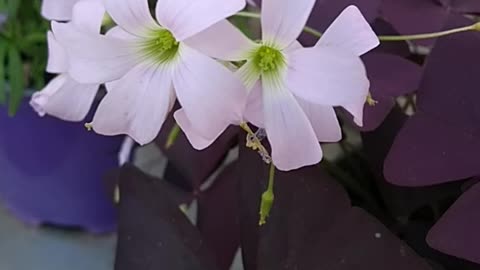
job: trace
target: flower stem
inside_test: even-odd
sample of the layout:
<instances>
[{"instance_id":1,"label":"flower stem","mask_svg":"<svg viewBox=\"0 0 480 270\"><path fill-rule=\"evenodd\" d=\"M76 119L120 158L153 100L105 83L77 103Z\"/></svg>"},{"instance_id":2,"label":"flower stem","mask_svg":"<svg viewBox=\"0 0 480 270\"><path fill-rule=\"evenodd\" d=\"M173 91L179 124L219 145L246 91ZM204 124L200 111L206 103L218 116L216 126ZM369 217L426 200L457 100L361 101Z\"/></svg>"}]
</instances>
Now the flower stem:
<instances>
[{"instance_id":1,"label":"flower stem","mask_svg":"<svg viewBox=\"0 0 480 270\"><path fill-rule=\"evenodd\" d=\"M446 36L453 34L470 31L477 31L477 24L472 24L472 25L461 27L439 32L412 35L386 36L379 36L380 41L409 41L418 40L431 39Z\"/></svg>"},{"instance_id":2,"label":"flower stem","mask_svg":"<svg viewBox=\"0 0 480 270\"><path fill-rule=\"evenodd\" d=\"M379 40L384 41L408 41L429 39L436 38L453 34L458 33L470 31L480 31L480 23L476 23L471 25L452 29L444 31L428 33L411 35L384 35L378 36ZM260 19L261 15L259 13L243 11L233 15L236 16L250 18ZM321 37L322 33L316 29L306 26L303 31L317 37Z\"/></svg>"}]
</instances>

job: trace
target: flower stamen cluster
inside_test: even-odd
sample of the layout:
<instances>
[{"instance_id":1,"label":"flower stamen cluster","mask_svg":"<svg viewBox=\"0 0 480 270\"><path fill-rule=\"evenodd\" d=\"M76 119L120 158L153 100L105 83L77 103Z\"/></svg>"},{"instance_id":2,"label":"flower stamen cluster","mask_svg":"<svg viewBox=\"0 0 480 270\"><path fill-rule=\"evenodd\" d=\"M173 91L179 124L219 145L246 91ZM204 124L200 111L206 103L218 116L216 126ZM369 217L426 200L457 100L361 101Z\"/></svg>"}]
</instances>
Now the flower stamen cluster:
<instances>
[{"instance_id":1,"label":"flower stamen cluster","mask_svg":"<svg viewBox=\"0 0 480 270\"><path fill-rule=\"evenodd\" d=\"M285 59L281 51L269 46L263 45L257 49L254 53L252 58L254 64L258 71L264 74L269 74L278 72L281 67L285 66Z\"/></svg>"},{"instance_id":2,"label":"flower stamen cluster","mask_svg":"<svg viewBox=\"0 0 480 270\"><path fill-rule=\"evenodd\" d=\"M154 60L157 63L161 64L169 61L175 58L177 54L179 46L179 42L175 38L171 32L165 29L160 30L152 31L151 37L141 43L140 47L146 59Z\"/></svg>"}]
</instances>

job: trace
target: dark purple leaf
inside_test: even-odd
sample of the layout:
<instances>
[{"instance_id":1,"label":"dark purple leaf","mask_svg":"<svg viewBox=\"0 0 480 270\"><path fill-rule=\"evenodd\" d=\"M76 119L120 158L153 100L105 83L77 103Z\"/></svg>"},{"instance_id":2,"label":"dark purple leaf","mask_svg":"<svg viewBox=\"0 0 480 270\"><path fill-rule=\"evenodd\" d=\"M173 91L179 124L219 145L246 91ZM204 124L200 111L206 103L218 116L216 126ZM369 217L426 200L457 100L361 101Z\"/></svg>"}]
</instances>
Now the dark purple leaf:
<instances>
[{"instance_id":1,"label":"dark purple leaf","mask_svg":"<svg viewBox=\"0 0 480 270\"><path fill-rule=\"evenodd\" d=\"M480 234L479 230L480 224L480 215L478 209L480 202L480 184L477 184L465 193L444 215L431 230L427 238L429 245L445 253L469 260L480 264Z\"/></svg>"},{"instance_id":2,"label":"dark purple leaf","mask_svg":"<svg viewBox=\"0 0 480 270\"><path fill-rule=\"evenodd\" d=\"M446 37L439 39L428 60L418 95L418 112L405 126L398 136L385 162L385 175L387 180L395 184L406 186L423 186L430 185L467 178L480 174L477 158L480 147L480 107L477 102L480 98L478 87L480 83L480 77L477 73L477 68L480 58L478 51L480 44L480 33L469 32ZM448 28L471 23L468 19L452 16Z\"/></svg>"},{"instance_id":3,"label":"dark purple leaf","mask_svg":"<svg viewBox=\"0 0 480 270\"><path fill-rule=\"evenodd\" d=\"M398 136L385 161L384 173L387 180L394 184L404 186L426 186L458 180L464 179L480 173L480 169L476 158L470 158L469 155L475 156L480 150L480 142L478 138L472 137L465 134L449 125L422 112L418 112L413 118L408 121Z\"/></svg>"},{"instance_id":4,"label":"dark purple leaf","mask_svg":"<svg viewBox=\"0 0 480 270\"><path fill-rule=\"evenodd\" d=\"M364 111L364 125L362 130L367 131L376 129L383 121L393 107L397 97L410 93L417 90L422 74L422 68L416 64L399 56L389 54L372 52L364 56L363 59L367 68L367 73L371 83L370 89L372 96L379 103L374 106L370 106L366 105Z\"/></svg>"},{"instance_id":5,"label":"dark purple leaf","mask_svg":"<svg viewBox=\"0 0 480 270\"><path fill-rule=\"evenodd\" d=\"M399 187L391 184L386 181L383 175L383 167L384 161L398 132L402 127L408 118L397 106L390 114L384 123L377 129L371 132L366 132L362 134L364 150L371 169L374 174L377 187L383 200L391 215L397 218L407 218L416 211L425 206L429 206L432 202L436 202L443 199L460 195L460 186L457 182L433 187L421 187L411 188Z\"/></svg>"},{"instance_id":6,"label":"dark purple leaf","mask_svg":"<svg viewBox=\"0 0 480 270\"><path fill-rule=\"evenodd\" d=\"M174 191L165 181L148 177L133 167L124 167L121 172L119 181L121 191L120 214L118 243L115 266L115 270L155 270L159 269L178 270L211 270L217 269L213 259L198 231L180 210L176 199L178 191Z\"/></svg>"},{"instance_id":7,"label":"dark purple leaf","mask_svg":"<svg viewBox=\"0 0 480 270\"><path fill-rule=\"evenodd\" d=\"M323 234L328 231L336 220L341 218L350 208L350 202L347 194L342 187L330 178L318 165L291 172L277 172L275 183L275 202L268 222L262 230L258 257L259 269L333 269L329 267L323 268L327 255L315 248L317 241L324 241L327 236ZM306 254L310 251L319 253L312 257L313 254ZM315 262L306 262L315 258ZM308 263L302 267L303 263Z\"/></svg>"},{"instance_id":8,"label":"dark purple leaf","mask_svg":"<svg viewBox=\"0 0 480 270\"><path fill-rule=\"evenodd\" d=\"M218 177L210 188L205 192L200 194L198 201L199 205L198 220L198 227L206 243L214 252L220 269L230 269L234 257L240 245L240 234L239 211L237 195L238 193L238 174L236 162L226 168Z\"/></svg>"},{"instance_id":9,"label":"dark purple leaf","mask_svg":"<svg viewBox=\"0 0 480 270\"><path fill-rule=\"evenodd\" d=\"M256 153L242 147L240 157L241 178L242 218L248 222L242 223L243 233L249 233L253 235L243 235L242 249L248 266L246 269L282 269L332 269L336 270L359 269L430 269L428 265L409 248L392 234L382 225L362 210L350 207L350 203L346 192L318 166L309 167L290 172L277 172L275 187L275 201L268 223L258 230L258 211L260 194L265 189L268 166L264 165ZM258 241L259 249L254 247Z\"/></svg>"},{"instance_id":10,"label":"dark purple leaf","mask_svg":"<svg viewBox=\"0 0 480 270\"><path fill-rule=\"evenodd\" d=\"M476 0L450 0L452 8L456 11L462 13L480 13L480 1Z\"/></svg>"},{"instance_id":11,"label":"dark purple leaf","mask_svg":"<svg viewBox=\"0 0 480 270\"><path fill-rule=\"evenodd\" d=\"M411 55L410 48L407 42L381 42L379 46L372 51L375 52L380 52L397 55L403 57L408 57ZM381 18L377 18L372 24L372 28L377 35L399 35L399 34L390 23Z\"/></svg>"},{"instance_id":12,"label":"dark purple leaf","mask_svg":"<svg viewBox=\"0 0 480 270\"><path fill-rule=\"evenodd\" d=\"M460 14L480 12L480 3L476 0L384 0L382 4L381 11L382 16L396 28L401 34L406 35L436 32L440 31L444 26L450 16L455 15L461 18ZM414 41L414 43L419 45L430 46L434 44L434 39Z\"/></svg>"},{"instance_id":13,"label":"dark purple leaf","mask_svg":"<svg viewBox=\"0 0 480 270\"><path fill-rule=\"evenodd\" d=\"M341 218L334 220L328 230L320 232L312 231L312 236L298 258L298 269L324 269L341 270L360 269L378 270L389 269L396 270L413 269L418 270L431 269L429 265L417 255L403 242L397 238L383 225L370 216L370 215L360 208L353 208L341 215ZM269 269L280 269L279 267Z\"/></svg>"},{"instance_id":14,"label":"dark purple leaf","mask_svg":"<svg viewBox=\"0 0 480 270\"><path fill-rule=\"evenodd\" d=\"M394 26L397 31L401 34L406 35L425 33L436 32L443 28L449 14L448 10L444 7L432 0L383 0L381 12L383 17ZM416 41L415 43L419 45L431 46L435 41L431 39L427 40Z\"/></svg>"},{"instance_id":15,"label":"dark purple leaf","mask_svg":"<svg viewBox=\"0 0 480 270\"><path fill-rule=\"evenodd\" d=\"M257 270L258 241L259 225L258 227L260 201L261 195L265 188L268 177L268 166L262 162L259 161L260 157L258 154L240 144L240 158L237 169L237 173L239 177L239 191L238 191L240 210L241 241L242 253L245 270ZM240 141L245 140L246 133L240 132Z\"/></svg>"},{"instance_id":16,"label":"dark purple leaf","mask_svg":"<svg viewBox=\"0 0 480 270\"><path fill-rule=\"evenodd\" d=\"M230 128L222 135L208 148L202 151L198 151L193 148L183 133L179 135L175 143L170 149L166 150L165 145L169 134L174 124L173 117L169 117L156 141L157 145L164 151L169 160L169 165L173 165L177 172L188 181L187 185L194 193L198 192L199 187L217 168L221 164L231 147L236 144L237 132L235 128Z\"/></svg>"}]
</instances>

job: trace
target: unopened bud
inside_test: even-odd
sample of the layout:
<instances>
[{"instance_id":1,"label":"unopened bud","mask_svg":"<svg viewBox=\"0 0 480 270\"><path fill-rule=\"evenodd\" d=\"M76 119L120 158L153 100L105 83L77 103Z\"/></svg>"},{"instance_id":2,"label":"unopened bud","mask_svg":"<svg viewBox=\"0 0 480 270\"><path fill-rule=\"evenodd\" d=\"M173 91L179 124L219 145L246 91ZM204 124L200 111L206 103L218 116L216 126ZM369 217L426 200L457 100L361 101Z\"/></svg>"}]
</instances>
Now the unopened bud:
<instances>
[{"instance_id":1,"label":"unopened bud","mask_svg":"<svg viewBox=\"0 0 480 270\"><path fill-rule=\"evenodd\" d=\"M260 216L259 225L261 226L265 225L272 209L274 201L274 195L272 190L266 190L262 195L262 197L260 209Z\"/></svg>"}]
</instances>

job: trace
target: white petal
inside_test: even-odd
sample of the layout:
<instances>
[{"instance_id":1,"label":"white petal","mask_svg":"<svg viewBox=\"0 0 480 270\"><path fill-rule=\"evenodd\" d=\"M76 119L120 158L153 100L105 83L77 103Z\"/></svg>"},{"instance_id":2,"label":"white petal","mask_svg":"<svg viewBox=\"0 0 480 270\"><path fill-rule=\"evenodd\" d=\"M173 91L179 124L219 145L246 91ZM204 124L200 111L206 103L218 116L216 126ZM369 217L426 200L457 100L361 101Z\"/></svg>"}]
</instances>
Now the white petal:
<instances>
[{"instance_id":1,"label":"white petal","mask_svg":"<svg viewBox=\"0 0 480 270\"><path fill-rule=\"evenodd\" d=\"M179 48L180 59L175 71L174 80L174 84L179 101L185 111L188 118L198 132L207 139L213 139L223 132L230 124L239 124L242 120L242 115L246 101L246 91L241 81L226 67L210 58L184 45Z\"/></svg>"},{"instance_id":2,"label":"white petal","mask_svg":"<svg viewBox=\"0 0 480 270\"><path fill-rule=\"evenodd\" d=\"M187 116L184 110L180 109L174 113L174 117L177 123L180 127L193 147L197 150L202 150L210 146L217 138L209 139L204 138L193 126Z\"/></svg>"},{"instance_id":3,"label":"white petal","mask_svg":"<svg viewBox=\"0 0 480 270\"><path fill-rule=\"evenodd\" d=\"M263 36L263 41L269 45L276 45L280 49L286 49L290 44L296 40L304 28L308 18L315 3L315 0L263 0L262 3L262 19L261 17Z\"/></svg>"},{"instance_id":4,"label":"white petal","mask_svg":"<svg viewBox=\"0 0 480 270\"><path fill-rule=\"evenodd\" d=\"M295 41L289 45L290 46L285 49L285 54L288 54L296 50L304 48L302 44L298 41Z\"/></svg>"},{"instance_id":5,"label":"white petal","mask_svg":"<svg viewBox=\"0 0 480 270\"><path fill-rule=\"evenodd\" d=\"M104 0L106 9L108 13L117 24L129 33L142 37L148 36L149 32L156 29L160 29L158 25L152 17L149 9L148 0L124 0L120 1L116 0Z\"/></svg>"},{"instance_id":6,"label":"white petal","mask_svg":"<svg viewBox=\"0 0 480 270\"><path fill-rule=\"evenodd\" d=\"M318 141L323 142L339 142L342 138L342 134L341 127L333 107L311 103L297 97L298 102L307 116L314 130L317 137Z\"/></svg>"},{"instance_id":7,"label":"white petal","mask_svg":"<svg viewBox=\"0 0 480 270\"><path fill-rule=\"evenodd\" d=\"M261 75L257 70L254 65L253 61L248 61L241 67L235 72L236 76L242 80L248 91L249 90L250 91L260 79Z\"/></svg>"},{"instance_id":8,"label":"white petal","mask_svg":"<svg viewBox=\"0 0 480 270\"><path fill-rule=\"evenodd\" d=\"M248 38L236 27L227 20L222 20L203 31L185 40L185 43L191 47L211 57L228 61L240 61L244 60L248 57L248 53L252 51L256 44Z\"/></svg>"},{"instance_id":9,"label":"white petal","mask_svg":"<svg viewBox=\"0 0 480 270\"><path fill-rule=\"evenodd\" d=\"M264 120L263 93L262 84L259 82L257 82L254 87L250 90L244 115L245 120L260 128L265 128Z\"/></svg>"},{"instance_id":10,"label":"white petal","mask_svg":"<svg viewBox=\"0 0 480 270\"><path fill-rule=\"evenodd\" d=\"M359 10L356 6L349 6L340 14L321 37L316 46L321 49L323 47L332 47L346 50L359 56L360 56L376 47L380 44L379 39Z\"/></svg>"},{"instance_id":11,"label":"white petal","mask_svg":"<svg viewBox=\"0 0 480 270\"><path fill-rule=\"evenodd\" d=\"M53 33L50 30L47 34L48 44L48 61L46 70L50 73L65 73L68 69L68 58L66 50L62 46L56 39Z\"/></svg>"},{"instance_id":12,"label":"white petal","mask_svg":"<svg viewBox=\"0 0 480 270\"><path fill-rule=\"evenodd\" d=\"M80 0L42 0L42 7L41 12L44 17L50 20L66 21L71 19L72 15L72 10L75 3Z\"/></svg>"},{"instance_id":13,"label":"white petal","mask_svg":"<svg viewBox=\"0 0 480 270\"><path fill-rule=\"evenodd\" d=\"M133 35L126 31L122 28L118 26L115 26L108 30L106 34L107 37L117 38L127 40L132 40L136 39L136 36Z\"/></svg>"},{"instance_id":14,"label":"white petal","mask_svg":"<svg viewBox=\"0 0 480 270\"><path fill-rule=\"evenodd\" d=\"M76 25L80 30L85 31L92 33L99 33L100 31L105 13L105 9L101 1L97 0L82 0L77 3L73 8L72 20L72 24Z\"/></svg>"},{"instance_id":15,"label":"white petal","mask_svg":"<svg viewBox=\"0 0 480 270\"><path fill-rule=\"evenodd\" d=\"M264 77L263 82L263 87L265 118L265 125L268 138L272 148L272 157L274 165L280 170L287 171L319 163L322 158L322 152L315 133L307 117L291 92L283 85L277 83L273 83Z\"/></svg>"},{"instance_id":16,"label":"white petal","mask_svg":"<svg viewBox=\"0 0 480 270\"><path fill-rule=\"evenodd\" d=\"M58 76L51 81L42 91L34 93L31 99L30 103L40 116L47 114L66 121L82 121L88 113L91 107L99 87L99 85L85 84L79 84L67 75L63 74Z\"/></svg>"},{"instance_id":17,"label":"white petal","mask_svg":"<svg viewBox=\"0 0 480 270\"><path fill-rule=\"evenodd\" d=\"M360 58L352 53L330 47L325 47L320 50L315 48L308 48L297 50L290 54L290 67L288 73L288 85L297 96L316 104L335 106L342 106L354 115L356 123L362 125L363 111L364 106L369 90L369 81L366 74L366 70Z\"/></svg>"},{"instance_id":18,"label":"white petal","mask_svg":"<svg viewBox=\"0 0 480 270\"><path fill-rule=\"evenodd\" d=\"M102 101L95 115L92 125L94 130L98 133L105 135L114 135L125 134L130 136L137 142L143 145L149 143L155 139L159 132L164 122L166 117L173 105L172 101L174 94L172 87L171 75L171 71L164 66L152 66L138 65L123 77L119 83L115 84L116 88L110 90Z\"/></svg>"},{"instance_id":19,"label":"white petal","mask_svg":"<svg viewBox=\"0 0 480 270\"><path fill-rule=\"evenodd\" d=\"M67 50L69 58L69 72L72 77L79 82L84 83L103 83L119 79L135 65L139 60L136 51L134 47L135 41L103 36L98 34L91 34L80 31L72 25L53 22L52 27L56 38Z\"/></svg>"},{"instance_id":20,"label":"white petal","mask_svg":"<svg viewBox=\"0 0 480 270\"><path fill-rule=\"evenodd\" d=\"M182 41L204 30L218 22L231 16L244 8L246 4L245 0L204 0L200 1L184 0L158 0L156 8L156 16L161 25L167 28L173 33L177 40Z\"/></svg>"}]
</instances>

